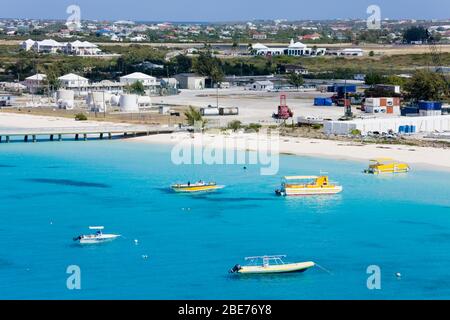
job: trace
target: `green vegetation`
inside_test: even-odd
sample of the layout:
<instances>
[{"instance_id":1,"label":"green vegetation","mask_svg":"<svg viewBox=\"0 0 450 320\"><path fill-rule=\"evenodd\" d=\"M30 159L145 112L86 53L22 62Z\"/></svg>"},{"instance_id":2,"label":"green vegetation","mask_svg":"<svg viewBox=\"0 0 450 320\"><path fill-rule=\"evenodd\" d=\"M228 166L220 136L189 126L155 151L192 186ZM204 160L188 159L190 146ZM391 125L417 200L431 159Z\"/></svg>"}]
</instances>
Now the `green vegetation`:
<instances>
[{"instance_id":1,"label":"green vegetation","mask_svg":"<svg viewBox=\"0 0 450 320\"><path fill-rule=\"evenodd\" d=\"M257 123L250 123L250 124L246 126L245 131L248 132L259 132L260 128L261 130L262 125Z\"/></svg>"},{"instance_id":2,"label":"green vegetation","mask_svg":"<svg viewBox=\"0 0 450 320\"><path fill-rule=\"evenodd\" d=\"M405 85L405 89L408 93L408 97L413 100L417 101L422 100L439 100L444 99L446 94L448 90L448 85L445 79L442 75L426 70L418 70L414 75Z\"/></svg>"},{"instance_id":3,"label":"green vegetation","mask_svg":"<svg viewBox=\"0 0 450 320\"><path fill-rule=\"evenodd\" d=\"M234 121L229 122L227 126L229 130L230 129L234 131L232 132L235 132L242 128L242 124L241 121L237 120L232 120Z\"/></svg>"},{"instance_id":4,"label":"green vegetation","mask_svg":"<svg viewBox=\"0 0 450 320\"><path fill-rule=\"evenodd\" d=\"M304 84L304 80L302 75L294 72L295 73L290 73L288 77L288 80L290 84L297 88L297 90Z\"/></svg>"},{"instance_id":5,"label":"green vegetation","mask_svg":"<svg viewBox=\"0 0 450 320\"><path fill-rule=\"evenodd\" d=\"M190 106L186 112L184 113L187 120L188 125L191 126L198 126L200 123L203 129L207 121L204 119L203 118L200 111L191 106Z\"/></svg>"},{"instance_id":6,"label":"green vegetation","mask_svg":"<svg viewBox=\"0 0 450 320\"><path fill-rule=\"evenodd\" d=\"M88 119L86 115L82 113L77 113L75 116L75 120L78 121L87 121Z\"/></svg>"},{"instance_id":7,"label":"green vegetation","mask_svg":"<svg viewBox=\"0 0 450 320\"><path fill-rule=\"evenodd\" d=\"M144 95L145 93L145 88L142 82L140 81L136 81L136 82L130 85L128 85L125 87L125 91L131 94Z\"/></svg>"},{"instance_id":8,"label":"green vegetation","mask_svg":"<svg viewBox=\"0 0 450 320\"><path fill-rule=\"evenodd\" d=\"M403 35L403 38L405 42L409 43L417 41L421 41L424 42L428 40L429 35L427 29L421 26L413 26L407 29L406 29Z\"/></svg>"}]
</instances>

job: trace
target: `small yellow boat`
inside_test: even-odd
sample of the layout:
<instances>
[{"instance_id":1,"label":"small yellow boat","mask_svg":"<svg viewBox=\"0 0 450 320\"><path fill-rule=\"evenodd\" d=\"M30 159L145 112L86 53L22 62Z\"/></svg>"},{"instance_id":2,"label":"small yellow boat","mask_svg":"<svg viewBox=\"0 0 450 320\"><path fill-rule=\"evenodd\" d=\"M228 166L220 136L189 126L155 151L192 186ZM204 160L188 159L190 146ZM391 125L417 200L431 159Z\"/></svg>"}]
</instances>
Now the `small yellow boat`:
<instances>
[{"instance_id":1,"label":"small yellow boat","mask_svg":"<svg viewBox=\"0 0 450 320\"><path fill-rule=\"evenodd\" d=\"M342 186L330 183L328 176L287 176L282 179L284 180L282 184L281 189L275 191L277 195L286 196L295 196L312 195L335 194L342 192L343 188Z\"/></svg>"},{"instance_id":2,"label":"small yellow boat","mask_svg":"<svg viewBox=\"0 0 450 320\"><path fill-rule=\"evenodd\" d=\"M287 256L283 255L278 255L274 256L266 256L246 257L245 260L249 261L249 265L245 266L236 265L229 271L230 273L245 274L260 274L283 273L303 272L315 266L315 263L311 261L307 262L293 263L286 263L282 260Z\"/></svg>"},{"instance_id":3,"label":"small yellow boat","mask_svg":"<svg viewBox=\"0 0 450 320\"><path fill-rule=\"evenodd\" d=\"M215 183L216 182L211 182L207 183L207 182L200 181L196 183L192 183L188 182L187 184L176 184L171 186L172 189L176 192L192 193L197 192L201 192L212 191L224 188L224 186L220 186Z\"/></svg>"},{"instance_id":4,"label":"small yellow boat","mask_svg":"<svg viewBox=\"0 0 450 320\"><path fill-rule=\"evenodd\" d=\"M372 174L395 173L405 173L410 171L410 168L408 164L404 163L398 162L390 158L378 158L380 159L376 159L370 160L370 163L369 168L364 171L366 173Z\"/></svg>"}]
</instances>

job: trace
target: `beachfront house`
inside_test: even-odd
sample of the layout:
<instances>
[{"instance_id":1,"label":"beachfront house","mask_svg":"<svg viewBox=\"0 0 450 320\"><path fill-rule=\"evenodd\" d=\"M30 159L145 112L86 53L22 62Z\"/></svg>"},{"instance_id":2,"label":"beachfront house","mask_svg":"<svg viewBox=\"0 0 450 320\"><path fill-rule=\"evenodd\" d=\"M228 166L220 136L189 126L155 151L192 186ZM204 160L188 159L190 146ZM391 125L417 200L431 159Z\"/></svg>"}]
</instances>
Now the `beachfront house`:
<instances>
[{"instance_id":1,"label":"beachfront house","mask_svg":"<svg viewBox=\"0 0 450 320\"><path fill-rule=\"evenodd\" d=\"M38 73L25 79L24 84L26 87L28 92L34 94L41 90L44 86L47 76L44 74L40 74Z\"/></svg>"},{"instance_id":2,"label":"beachfront house","mask_svg":"<svg viewBox=\"0 0 450 320\"><path fill-rule=\"evenodd\" d=\"M292 39L288 47L279 47L275 48L266 46L262 44L258 43L252 46L251 50L254 55L271 56L278 56L282 55L295 56L320 56L325 55L327 49L323 48L310 48L305 44L301 42L296 42Z\"/></svg>"}]
</instances>

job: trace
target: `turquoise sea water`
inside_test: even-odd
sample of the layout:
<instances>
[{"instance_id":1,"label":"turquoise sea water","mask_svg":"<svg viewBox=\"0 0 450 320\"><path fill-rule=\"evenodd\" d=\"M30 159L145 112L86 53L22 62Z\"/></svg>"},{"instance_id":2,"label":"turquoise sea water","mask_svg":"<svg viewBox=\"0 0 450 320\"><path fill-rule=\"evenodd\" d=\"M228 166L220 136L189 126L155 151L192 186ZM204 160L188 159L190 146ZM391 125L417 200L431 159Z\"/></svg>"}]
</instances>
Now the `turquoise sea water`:
<instances>
[{"instance_id":1,"label":"turquoise sea water","mask_svg":"<svg viewBox=\"0 0 450 320\"><path fill-rule=\"evenodd\" d=\"M117 141L0 144L0 298L7 299L402 299L450 298L450 174L416 169L407 175L380 177L361 174L365 163L283 155L278 176L261 176L258 166L249 165L246 171L239 165L213 166L174 166L170 160L170 147ZM286 253L290 262L313 260L332 273L316 268L300 274L236 277L227 273L235 263L243 263L243 256ZM274 196L273 190L279 186L281 176L295 174L317 174L322 169L345 187L341 196L282 198ZM227 186L223 191L194 196L170 193L167 188L171 183L197 179L212 180ZM74 244L72 237L88 232L88 225L105 225L107 232L123 234L123 238L107 244L81 247ZM81 267L81 290L68 290L66 269L70 264ZM381 290L368 290L366 267L377 264L381 269ZM395 275L398 271L403 276L399 279Z\"/></svg>"}]
</instances>

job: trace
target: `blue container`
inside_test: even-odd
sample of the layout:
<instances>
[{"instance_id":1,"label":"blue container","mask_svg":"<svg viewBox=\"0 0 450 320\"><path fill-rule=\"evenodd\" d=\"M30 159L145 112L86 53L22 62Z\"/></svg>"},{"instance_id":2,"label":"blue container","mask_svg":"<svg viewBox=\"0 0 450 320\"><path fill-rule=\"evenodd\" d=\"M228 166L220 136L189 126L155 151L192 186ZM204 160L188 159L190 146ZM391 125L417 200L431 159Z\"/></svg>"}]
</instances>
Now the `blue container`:
<instances>
[{"instance_id":1,"label":"blue container","mask_svg":"<svg viewBox=\"0 0 450 320\"><path fill-rule=\"evenodd\" d=\"M416 126L411 126L411 133L416 133Z\"/></svg>"},{"instance_id":2,"label":"blue container","mask_svg":"<svg viewBox=\"0 0 450 320\"><path fill-rule=\"evenodd\" d=\"M399 128L398 132L400 133L404 133L405 131L405 126L399 126Z\"/></svg>"},{"instance_id":3,"label":"blue container","mask_svg":"<svg viewBox=\"0 0 450 320\"><path fill-rule=\"evenodd\" d=\"M327 106L332 106L333 104L333 102L331 98L325 98L324 101L324 105Z\"/></svg>"},{"instance_id":4,"label":"blue container","mask_svg":"<svg viewBox=\"0 0 450 320\"><path fill-rule=\"evenodd\" d=\"M346 92L349 93L355 93L356 91L356 85L336 85L335 87L335 91L342 94Z\"/></svg>"},{"instance_id":5,"label":"blue container","mask_svg":"<svg viewBox=\"0 0 450 320\"><path fill-rule=\"evenodd\" d=\"M437 111L442 110L442 104L441 102L431 101L420 101L419 104L419 109L422 110L433 111Z\"/></svg>"},{"instance_id":6,"label":"blue container","mask_svg":"<svg viewBox=\"0 0 450 320\"><path fill-rule=\"evenodd\" d=\"M324 101L325 99L321 97L317 97L315 98L314 99L314 105L317 106L322 106L324 105Z\"/></svg>"}]
</instances>

